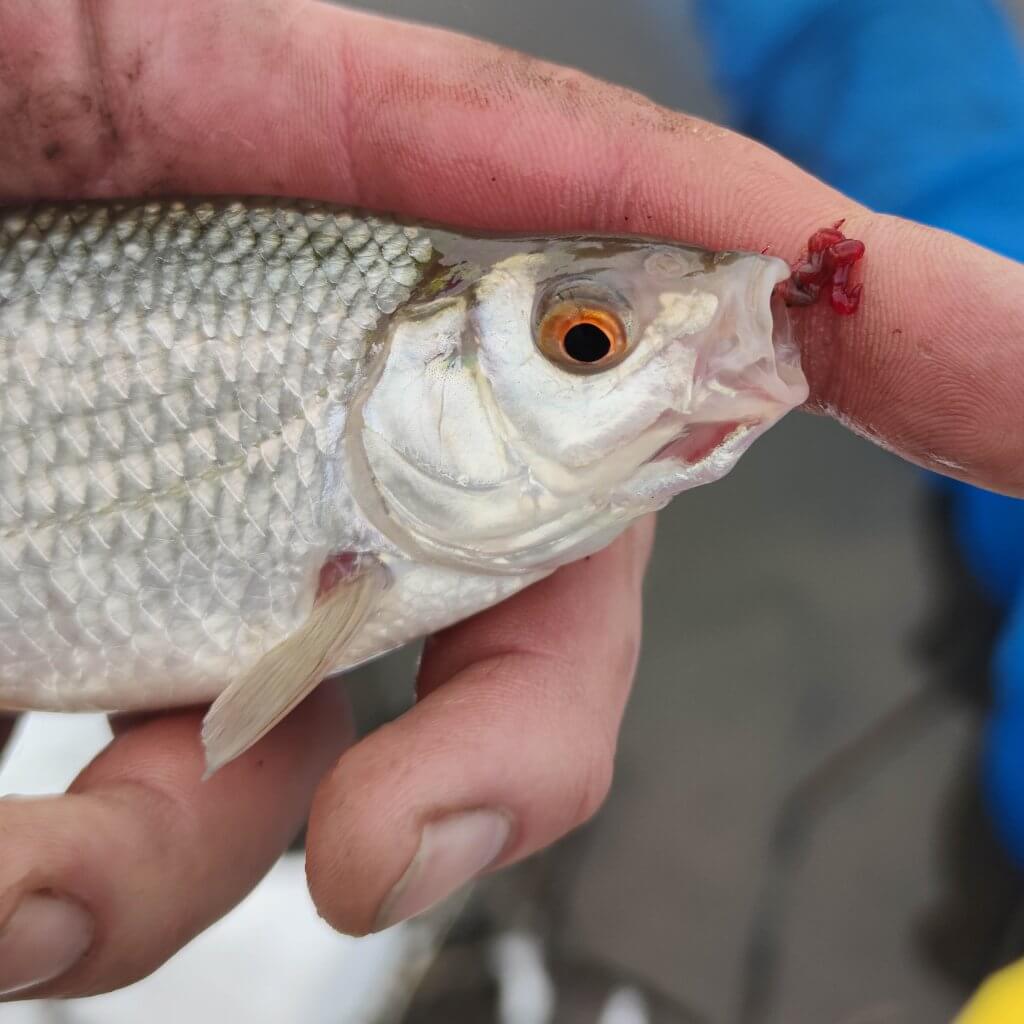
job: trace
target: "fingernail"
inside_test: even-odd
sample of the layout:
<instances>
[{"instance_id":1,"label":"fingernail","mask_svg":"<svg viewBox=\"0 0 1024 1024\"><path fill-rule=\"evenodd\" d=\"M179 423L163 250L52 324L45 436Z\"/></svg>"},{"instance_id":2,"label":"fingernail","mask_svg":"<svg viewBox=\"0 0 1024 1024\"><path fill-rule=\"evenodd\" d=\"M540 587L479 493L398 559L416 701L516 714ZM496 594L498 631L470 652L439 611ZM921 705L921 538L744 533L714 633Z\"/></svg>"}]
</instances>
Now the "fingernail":
<instances>
[{"instance_id":1,"label":"fingernail","mask_svg":"<svg viewBox=\"0 0 1024 1024\"><path fill-rule=\"evenodd\" d=\"M420 914L450 895L494 863L505 847L511 830L511 821L507 815L496 811L478 810L450 815L424 827L418 851L403 876L383 903L376 925L378 931Z\"/></svg>"},{"instance_id":2,"label":"fingernail","mask_svg":"<svg viewBox=\"0 0 1024 1024\"><path fill-rule=\"evenodd\" d=\"M67 900L44 894L26 895L0 930L0 996L8 996L59 977L72 968L88 950L92 940L94 928L92 918L84 908Z\"/></svg>"}]
</instances>

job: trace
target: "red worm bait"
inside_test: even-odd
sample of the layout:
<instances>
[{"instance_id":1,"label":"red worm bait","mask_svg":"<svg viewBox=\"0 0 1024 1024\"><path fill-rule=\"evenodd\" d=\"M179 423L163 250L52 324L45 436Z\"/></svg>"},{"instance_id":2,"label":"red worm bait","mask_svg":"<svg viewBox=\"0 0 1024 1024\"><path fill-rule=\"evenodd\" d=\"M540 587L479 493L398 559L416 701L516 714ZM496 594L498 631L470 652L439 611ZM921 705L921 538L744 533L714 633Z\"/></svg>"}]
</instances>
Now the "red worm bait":
<instances>
[{"instance_id":1,"label":"red worm bait","mask_svg":"<svg viewBox=\"0 0 1024 1024\"><path fill-rule=\"evenodd\" d=\"M806 255L792 265L791 277L778 286L778 292L788 306L811 306L826 294L833 310L839 315L850 315L856 312L861 300L863 288L861 284L850 286L849 281L852 268L865 255L865 244L859 240L847 238L840 229L845 221L841 220L831 227L818 230L809 238Z\"/></svg>"}]
</instances>

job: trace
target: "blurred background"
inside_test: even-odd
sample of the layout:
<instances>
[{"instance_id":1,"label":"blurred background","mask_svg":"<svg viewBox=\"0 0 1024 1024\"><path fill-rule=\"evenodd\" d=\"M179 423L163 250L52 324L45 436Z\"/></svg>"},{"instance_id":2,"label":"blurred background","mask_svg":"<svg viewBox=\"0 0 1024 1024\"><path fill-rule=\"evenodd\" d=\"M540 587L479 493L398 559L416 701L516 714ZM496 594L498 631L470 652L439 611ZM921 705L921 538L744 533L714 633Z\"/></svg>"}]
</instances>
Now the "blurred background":
<instances>
[{"instance_id":1,"label":"blurred background","mask_svg":"<svg viewBox=\"0 0 1024 1024\"><path fill-rule=\"evenodd\" d=\"M424 931L359 943L321 934L297 872L285 865L273 878L274 894L253 896L246 927L229 923L171 979L179 1000L202 982L203 964L234 965L246 986L261 953L237 951L271 914L281 944L305 949L323 1001L304 1020L458 1024L706 1024L930 1024L951 1019L987 972L1024 952L1021 877L1006 837L995 834L980 779L991 705L990 667L1003 613L957 542L958 496L830 422L794 414L768 435L724 482L689 493L664 514L648 585L645 648L621 742L617 779L607 806L594 822L550 852L491 881ZM365 0L370 9L461 29L631 86L665 104L755 133L838 186L879 207L926 218L906 184L922 174L910 127L895 149L865 150L869 109L857 110L856 97L881 89L897 108L911 94L955 150L961 123L992 114L966 97L948 126L944 94L928 107L927 39L891 38L872 48L869 19L895 15L941 23L946 7L901 0L841 6L820 0L614 2L610 0ZM405 651L357 673L350 682L364 729L399 713L411 701L414 652ZM61 1007L61 1017L30 1018L33 1008L0 1010L25 1019L114 1022L167 981L110 999ZM779 81L780 100L807 80L821 86L804 107L759 108L752 98L765 71L760 48L795 81ZM413 996L373 1010L355 1007L354 988L396 985L394 964L415 956L421 983ZM995 8L985 0L949 0L949 15L985 30ZM984 96L1001 88L976 38L963 38L961 58L984 67ZM1024 0L1006 4L1005 45L1024 22ZM31 788L31 766L8 765L7 788ZM217 1019L207 997L189 1011L196 1022ZM946 69L958 87L960 66Z\"/></svg>"}]
</instances>

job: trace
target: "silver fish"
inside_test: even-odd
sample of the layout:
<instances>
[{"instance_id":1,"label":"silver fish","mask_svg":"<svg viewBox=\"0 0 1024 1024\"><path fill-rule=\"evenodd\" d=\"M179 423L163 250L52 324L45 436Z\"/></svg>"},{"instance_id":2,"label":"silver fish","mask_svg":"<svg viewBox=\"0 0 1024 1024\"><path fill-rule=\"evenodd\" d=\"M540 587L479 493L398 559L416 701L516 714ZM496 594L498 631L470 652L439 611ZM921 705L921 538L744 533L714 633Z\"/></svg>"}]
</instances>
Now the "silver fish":
<instances>
[{"instance_id":1,"label":"silver fish","mask_svg":"<svg viewBox=\"0 0 1024 1024\"><path fill-rule=\"evenodd\" d=\"M722 477L756 437L806 397L807 387L775 288L790 272L780 259L622 237L494 237L462 234L306 201L225 199L40 205L0 213L0 708L125 711L214 701L203 729L211 769L250 746L325 677L473 614L606 544L633 521L687 488Z\"/></svg>"}]
</instances>

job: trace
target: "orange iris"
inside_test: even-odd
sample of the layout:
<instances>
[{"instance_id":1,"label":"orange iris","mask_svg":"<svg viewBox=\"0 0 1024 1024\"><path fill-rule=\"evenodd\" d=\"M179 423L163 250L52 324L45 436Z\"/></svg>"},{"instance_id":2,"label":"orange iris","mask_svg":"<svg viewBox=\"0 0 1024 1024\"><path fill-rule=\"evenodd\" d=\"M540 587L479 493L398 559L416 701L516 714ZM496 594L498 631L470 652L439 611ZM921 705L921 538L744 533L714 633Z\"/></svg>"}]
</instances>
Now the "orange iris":
<instances>
[{"instance_id":1,"label":"orange iris","mask_svg":"<svg viewBox=\"0 0 1024 1024\"><path fill-rule=\"evenodd\" d=\"M586 306L572 301L562 301L547 311L540 325L538 342L541 349L549 359L566 368L584 371L602 370L619 362L628 353L628 338L622 321L615 313L607 309Z\"/></svg>"}]
</instances>

